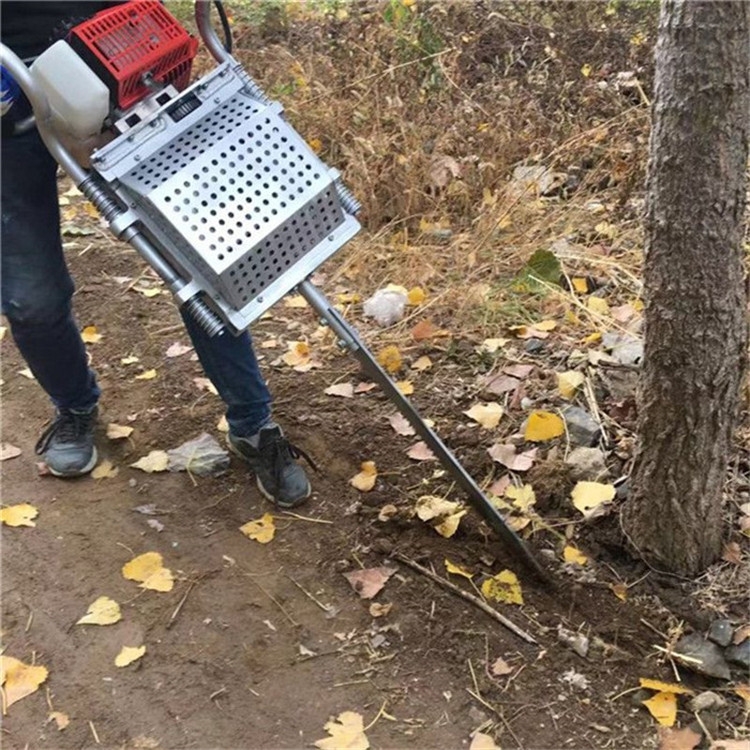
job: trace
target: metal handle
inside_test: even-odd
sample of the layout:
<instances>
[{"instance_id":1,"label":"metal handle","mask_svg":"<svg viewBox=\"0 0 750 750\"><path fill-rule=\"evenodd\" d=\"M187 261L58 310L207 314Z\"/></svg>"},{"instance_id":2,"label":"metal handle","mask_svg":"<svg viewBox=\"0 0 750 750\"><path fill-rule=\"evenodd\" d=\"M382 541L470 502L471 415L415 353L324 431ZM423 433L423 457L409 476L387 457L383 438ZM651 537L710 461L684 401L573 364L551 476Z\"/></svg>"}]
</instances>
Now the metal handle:
<instances>
[{"instance_id":1,"label":"metal handle","mask_svg":"<svg viewBox=\"0 0 750 750\"><path fill-rule=\"evenodd\" d=\"M225 49L212 24L210 19L211 5L211 0L196 0L195 5L195 20L201 37L209 51L216 61L221 64L232 60L231 56Z\"/></svg>"}]
</instances>

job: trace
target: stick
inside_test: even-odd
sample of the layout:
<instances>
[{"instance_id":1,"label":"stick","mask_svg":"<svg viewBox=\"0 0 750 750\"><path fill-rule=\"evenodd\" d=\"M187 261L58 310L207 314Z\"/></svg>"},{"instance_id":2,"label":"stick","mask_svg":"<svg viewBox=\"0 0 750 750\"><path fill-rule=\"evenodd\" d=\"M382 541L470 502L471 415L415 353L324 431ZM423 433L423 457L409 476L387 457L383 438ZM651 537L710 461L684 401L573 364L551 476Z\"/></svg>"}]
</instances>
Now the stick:
<instances>
[{"instance_id":1,"label":"stick","mask_svg":"<svg viewBox=\"0 0 750 750\"><path fill-rule=\"evenodd\" d=\"M176 607L166 625L166 629L170 629L173 625L187 598L190 593L195 585L197 584L200 579L196 579L191 581L185 593Z\"/></svg>"},{"instance_id":2,"label":"stick","mask_svg":"<svg viewBox=\"0 0 750 750\"><path fill-rule=\"evenodd\" d=\"M326 613L330 613L332 609L331 605L327 605L321 602L313 595L305 589L293 578L287 574L287 578L305 594L309 598L320 608Z\"/></svg>"},{"instance_id":3,"label":"stick","mask_svg":"<svg viewBox=\"0 0 750 750\"><path fill-rule=\"evenodd\" d=\"M538 643L535 638L519 627L488 604L472 594L468 593L451 582L433 573L414 561L399 554L394 556L401 562L457 595L472 603L512 632L527 642L538 646Z\"/></svg>"}]
</instances>

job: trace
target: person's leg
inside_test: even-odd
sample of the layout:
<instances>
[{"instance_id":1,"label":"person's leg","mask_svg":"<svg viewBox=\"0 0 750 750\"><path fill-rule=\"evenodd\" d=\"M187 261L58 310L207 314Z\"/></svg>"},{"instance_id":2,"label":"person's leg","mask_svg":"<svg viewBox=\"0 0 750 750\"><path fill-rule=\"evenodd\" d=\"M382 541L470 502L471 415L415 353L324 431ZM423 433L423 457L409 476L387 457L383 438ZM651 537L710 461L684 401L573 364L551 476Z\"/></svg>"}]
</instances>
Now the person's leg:
<instances>
[{"instance_id":1,"label":"person's leg","mask_svg":"<svg viewBox=\"0 0 750 750\"><path fill-rule=\"evenodd\" d=\"M236 338L227 332L219 336L209 337L189 314L182 315L204 370L226 404L230 447L247 462L256 474L258 487L264 495L282 507L293 507L304 501L311 493L310 484L302 468L296 461L303 453L288 442L281 429L271 418L271 395L260 371L249 334L245 332Z\"/></svg>"},{"instance_id":2,"label":"person's leg","mask_svg":"<svg viewBox=\"0 0 750 750\"><path fill-rule=\"evenodd\" d=\"M59 229L59 214L55 162L46 150L37 133L33 131L25 135L2 139L1 235L0 240L2 310L8 319L12 336L32 372L57 409L58 417L39 445L53 473L64 476L80 474L93 468L96 458L93 442L93 424L99 391L94 374L88 366L86 351L71 310L71 299L74 287L65 263Z\"/></svg>"}]
</instances>

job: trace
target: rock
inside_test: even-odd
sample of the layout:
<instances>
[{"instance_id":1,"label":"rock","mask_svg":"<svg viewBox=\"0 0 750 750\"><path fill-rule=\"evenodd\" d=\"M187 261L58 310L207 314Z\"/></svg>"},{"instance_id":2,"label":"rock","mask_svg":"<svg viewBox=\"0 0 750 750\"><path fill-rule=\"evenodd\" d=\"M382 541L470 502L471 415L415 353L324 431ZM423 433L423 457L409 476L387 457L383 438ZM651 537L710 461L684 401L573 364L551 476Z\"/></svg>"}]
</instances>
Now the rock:
<instances>
[{"instance_id":1,"label":"rock","mask_svg":"<svg viewBox=\"0 0 750 750\"><path fill-rule=\"evenodd\" d=\"M576 633L569 630L558 624L558 639L580 656L584 658L587 656L589 648L589 638L580 633Z\"/></svg>"},{"instance_id":2,"label":"rock","mask_svg":"<svg viewBox=\"0 0 750 750\"><path fill-rule=\"evenodd\" d=\"M633 692L630 697L630 701L633 706L640 708L642 708L642 703L647 700L653 697L653 692L642 688Z\"/></svg>"},{"instance_id":3,"label":"rock","mask_svg":"<svg viewBox=\"0 0 750 750\"><path fill-rule=\"evenodd\" d=\"M525 196L532 199L549 191L554 183L554 177L552 171L544 166L536 165L530 166L519 166L514 169L510 186L510 190L514 196Z\"/></svg>"},{"instance_id":4,"label":"rock","mask_svg":"<svg viewBox=\"0 0 750 750\"><path fill-rule=\"evenodd\" d=\"M745 668L746 670L750 670L750 639L746 639L741 644L728 647L725 651L726 659L732 663Z\"/></svg>"},{"instance_id":5,"label":"rock","mask_svg":"<svg viewBox=\"0 0 750 750\"><path fill-rule=\"evenodd\" d=\"M731 622L725 619L712 622L707 634L708 639L722 647L726 647L730 645L733 633L733 628Z\"/></svg>"},{"instance_id":6,"label":"rock","mask_svg":"<svg viewBox=\"0 0 750 750\"><path fill-rule=\"evenodd\" d=\"M710 711L704 711L699 714L700 722L696 720L689 725L690 729L697 735L701 735L705 737L715 737L719 735L719 717Z\"/></svg>"},{"instance_id":7,"label":"rock","mask_svg":"<svg viewBox=\"0 0 750 750\"><path fill-rule=\"evenodd\" d=\"M480 725L485 723L489 720L489 716L484 712L480 710L474 706L470 706L468 713L469 717L475 725Z\"/></svg>"},{"instance_id":8,"label":"rock","mask_svg":"<svg viewBox=\"0 0 750 750\"><path fill-rule=\"evenodd\" d=\"M673 656L681 664L688 669L708 676L726 680L731 679L730 669L721 648L714 643L704 639L699 633L694 633L685 636L678 641L673 650Z\"/></svg>"},{"instance_id":9,"label":"rock","mask_svg":"<svg viewBox=\"0 0 750 750\"><path fill-rule=\"evenodd\" d=\"M636 337L629 334L623 334L615 332L607 332L603 335L602 342L604 348L610 350L611 357L620 364L630 366L634 366L640 363L643 357L644 348L641 340Z\"/></svg>"},{"instance_id":10,"label":"rock","mask_svg":"<svg viewBox=\"0 0 750 750\"><path fill-rule=\"evenodd\" d=\"M583 447L577 447L570 453L565 462L571 469L571 477L576 481L601 481L607 477L608 471L605 461L605 457L603 452L597 448Z\"/></svg>"},{"instance_id":11,"label":"rock","mask_svg":"<svg viewBox=\"0 0 750 750\"><path fill-rule=\"evenodd\" d=\"M716 693L711 691L704 691L692 698L689 704L691 711L696 712L706 711L720 708L726 705L726 701L723 697Z\"/></svg>"},{"instance_id":12,"label":"rock","mask_svg":"<svg viewBox=\"0 0 750 750\"><path fill-rule=\"evenodd\" d=\"M592 446L600 436L600 426L591 416L588 412L580 407L574 406L564 408L563 413L571 443L577 446Z\"/></svg>"},{"instance_id":13,"label":"rock","mask_svg":"<svg viewBox=\"0 0 750 750\"><path fill-rule=\"evenodd\" d=\"M529 338L525 343L524 348L526 352L531 354L535 354L539 353L544 350L545 346L545 342L540 339L534 338Z\"/></svg>"}]
</instances>

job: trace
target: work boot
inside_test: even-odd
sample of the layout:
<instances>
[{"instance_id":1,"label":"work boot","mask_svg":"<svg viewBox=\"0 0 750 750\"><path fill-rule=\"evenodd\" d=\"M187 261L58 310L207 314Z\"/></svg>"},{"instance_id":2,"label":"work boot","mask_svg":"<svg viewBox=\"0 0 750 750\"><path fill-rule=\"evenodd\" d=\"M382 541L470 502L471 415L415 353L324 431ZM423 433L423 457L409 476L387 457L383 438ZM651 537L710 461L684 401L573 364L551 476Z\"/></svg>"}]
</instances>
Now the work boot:
<instances>
[{"instance_id":1,"label":"work boot","mask_svg":"<svg viewBox=\"0 0 750 750\"><path fill-rule=\"evenodd\" d=\"M296 460L302 457L315 468L310 458L286 439L281 428L275 423L271 422L254 435L247 438L234 436L230 433L228 437L230 448L247 462L256 475L257 485L262 494L281 508L292 508L304 502L311 493L311 486L303 468Z\"/></svg>"},{"instance_id":2,"label":"work boot","mask_svg":"<svg viewBox=\"0 0 750 750\"><path fill-rule=\"evenodd\" d=\"M75 410L61 409L57 411L54 421L43 433L36 446L37 454L42 455L47 466L52 474L59 477L76 477L90 472L96 464L98 456L94 442L94 433L98 412L97 407L87 410Z\"/></svg>"}]
</instances>

